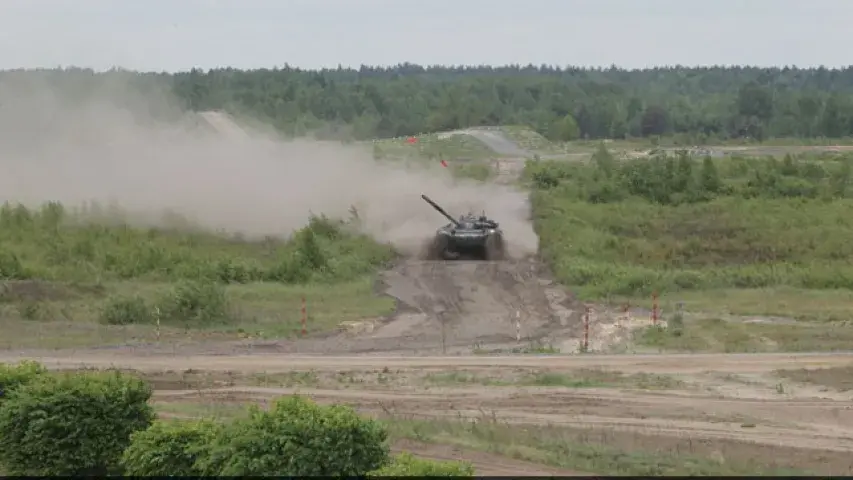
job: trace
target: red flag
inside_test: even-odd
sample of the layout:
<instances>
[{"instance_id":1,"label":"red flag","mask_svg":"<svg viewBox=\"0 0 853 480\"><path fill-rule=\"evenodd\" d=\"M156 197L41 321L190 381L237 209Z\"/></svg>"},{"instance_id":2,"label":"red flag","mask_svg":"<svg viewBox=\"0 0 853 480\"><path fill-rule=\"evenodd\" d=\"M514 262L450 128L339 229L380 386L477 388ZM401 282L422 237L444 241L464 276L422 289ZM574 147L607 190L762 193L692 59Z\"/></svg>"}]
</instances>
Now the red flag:
<instances>
[{"instance_id":1,"label":"red flag","mask_svg":"<svg viewBox=\"0 0 853 480\"><path fill-rule=\"evenodd\" d=\"M410 144L414 144L417 143L417 138L415 137L408 137L406 141Z\"/></svg>"},{"instance_id":2,"label":"red flag","mask_svg":"<svg viewBox=\"0 0 853 480\"><path fill-rule=\"evenodd\" d=\"M442 166L446 168L448 166L445 160L442 159L440 163L441 163Z\"/></svg>"}]
</instances>

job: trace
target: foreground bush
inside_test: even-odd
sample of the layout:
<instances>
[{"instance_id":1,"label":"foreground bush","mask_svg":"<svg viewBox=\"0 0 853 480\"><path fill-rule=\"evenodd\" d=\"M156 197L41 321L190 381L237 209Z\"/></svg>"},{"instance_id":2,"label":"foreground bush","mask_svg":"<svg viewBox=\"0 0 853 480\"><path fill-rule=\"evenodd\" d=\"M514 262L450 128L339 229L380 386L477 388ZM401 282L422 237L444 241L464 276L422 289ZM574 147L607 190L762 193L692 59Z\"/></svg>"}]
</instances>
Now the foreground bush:
<instances>
[{"instance_id":1,"label":"foreground bush","mask_svg":"<svg viewBox=\"0 0 853 480\"><path fill-rule=\"evenodd\" d=\"M48 371L39 363L25 360L20 362L16 365L0 364L0 403L6 398L15 390L19 387L28 383L36 379Z\"/></svg>"},{"instance_id":2,"label":"foreground bush","mask_svg":"<svg viewBox=\"0 0 853 480\"><path fill-rule=\"evenodd\" d=\"M459 477L463 478L468 477L472 478L474 474L473 466L468 462L438 461L420 459L407 452L393 457L389 464L370 473L369 477L398 477L402 476L425 477Z\"/></svg>"},{"instance_id":3,"label":"foreground bush","mask_svg":"<svg viewBox=\"0 0 853 480\"><path fill-rule=\"evenodd\" d=\"M211 442L208 456L199 459L196 466L202 475L227 476L362 476L382 466L388 458L387 432L378 422L358 416L351 408L339 405L321 406L299 396L278 399L268 412L253 406L247 418L236 420Z\"/></svg>"},{"instance_id":4,"label":"foreground bush","mask_svg":"<svg viewBox=\"0 0 853 480\"><path fill-rule=\"evenodd\" d=\"M151 389L143 380L116 372L104 373L44 374L13 390L0 405L0 464L10 475L95 475L120 474L119 458L130 442L131 434L150 425L154 416L152 408L147 403L151 395Z\"/></svg>"},{"instance_id":5,"label":"foreground bush","mask_svg":"<svg viewBox=\"0 0 853 480\"><path fill-rule=\"evenodd\" d=\"M196 466L197 459L206 454L206 449L210 443L222 430L222 426L216 423L205 421L183 422L166 422L158 421L147 429L135 432L131 438L131 444L123 453L121 461L125 476L198 476L202 473Z\"/></svg>"}]
</instances>

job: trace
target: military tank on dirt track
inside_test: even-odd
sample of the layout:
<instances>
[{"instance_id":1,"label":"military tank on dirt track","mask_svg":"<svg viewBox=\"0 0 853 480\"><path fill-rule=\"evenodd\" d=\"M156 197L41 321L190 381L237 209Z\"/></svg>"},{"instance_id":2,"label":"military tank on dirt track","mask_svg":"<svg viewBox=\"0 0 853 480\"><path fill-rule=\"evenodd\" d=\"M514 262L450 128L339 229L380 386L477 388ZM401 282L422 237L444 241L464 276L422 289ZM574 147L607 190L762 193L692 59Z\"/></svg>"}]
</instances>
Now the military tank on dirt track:
<instances>
[{"instance_id":1,"label":"military tank on dirt track","mask_svg":"<svg viewBox=\"0 0 853 480\"><path fill-rule=\"evenodd\" d=\"M437 230L428 250L428 259L435 260L502 260L504 256L504 246L503 233L497 222L488 218L485 214L478 216L471 213L461 216L457 221L442 208L425 195L421 195L423 199L451 222Z\"/></svg>"}]
</instances>

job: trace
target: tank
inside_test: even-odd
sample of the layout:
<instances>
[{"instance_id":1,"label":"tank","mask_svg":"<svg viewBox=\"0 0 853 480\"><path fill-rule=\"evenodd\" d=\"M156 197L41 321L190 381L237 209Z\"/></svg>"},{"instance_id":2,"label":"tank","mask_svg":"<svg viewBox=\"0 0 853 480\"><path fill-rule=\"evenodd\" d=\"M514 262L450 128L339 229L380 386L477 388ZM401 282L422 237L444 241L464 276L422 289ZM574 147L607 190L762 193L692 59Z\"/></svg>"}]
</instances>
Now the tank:
<instances>
[{"instance_id":1,"label":"tank","mask_svg":"<svg viewBox=\"0 0 853 480\"><path fill-rule=\"evenodd\" d=\"M428 250L428 258L436 260L487 260L492 261L504 259L504 245L503 234L498 222L488 218L485 214L477 215L470 213L463 215L456 219L449 214L426 195L421 195L424 200L447 219L450 223L438 228Z\"/></svg>"}]
</instances>

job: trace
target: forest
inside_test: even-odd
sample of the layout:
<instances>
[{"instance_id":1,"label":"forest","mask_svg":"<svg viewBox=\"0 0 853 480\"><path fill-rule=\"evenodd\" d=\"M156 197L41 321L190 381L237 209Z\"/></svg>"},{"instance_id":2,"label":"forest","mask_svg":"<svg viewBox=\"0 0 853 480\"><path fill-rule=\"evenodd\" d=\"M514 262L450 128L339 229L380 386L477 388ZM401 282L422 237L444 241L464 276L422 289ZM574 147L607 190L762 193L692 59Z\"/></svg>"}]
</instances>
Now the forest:
<instances>
[{"instance_id":1,"label":"forest","mask_svg":"<svg viewBox=\"0 0 853 480\"><path fill-rule=\"evenodd\" d=\"M41 81L78 94L93 93L106 79L121 78L142 92L165 88L176 96L184 108L195 110L219 109L258 119L289 135L312 134L343 139L386 138L476 126L501 125L527 125L554 141L609 138L674 137L683 143L698 144L731 139L762 141L771 138L841 138L853 135L853 68L829 69L734 67L665 67L641 70L625 70L614 67L593 69L525 66L419 66L406 63L392 67L341 68L312 71L287 66L247 71L228 68L205 71L198 69L175 73L137 73L118 69L102 73L76 68L0 72L0 83Z\"/></svg>"}]
</instances>

